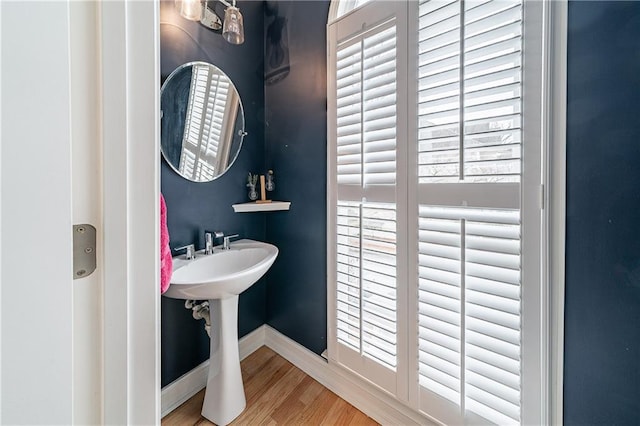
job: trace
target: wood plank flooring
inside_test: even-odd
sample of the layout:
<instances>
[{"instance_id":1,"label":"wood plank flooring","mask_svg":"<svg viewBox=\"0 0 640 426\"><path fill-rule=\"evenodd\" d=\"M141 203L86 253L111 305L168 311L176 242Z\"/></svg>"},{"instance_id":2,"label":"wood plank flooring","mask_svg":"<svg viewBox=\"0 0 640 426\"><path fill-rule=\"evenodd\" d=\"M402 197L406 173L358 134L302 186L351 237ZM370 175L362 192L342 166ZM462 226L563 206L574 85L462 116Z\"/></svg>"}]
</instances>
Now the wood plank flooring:
<instances>
[{"instance_id":1,"label":"wood plank flooring","mask_svg":"<svg viewBox=\"0 0 640 426\"><path fill-rule=\"evenodd\" d=\"M234 425L356 425L361 426L378 425L374 421L267 347L263 346L241 362L242 373L247 401L247 407L241 415L230 424ZM204 396L204 389L162 419L162 426L203 425L214 425L200 414Z\"/></svg>"}]
</instances>

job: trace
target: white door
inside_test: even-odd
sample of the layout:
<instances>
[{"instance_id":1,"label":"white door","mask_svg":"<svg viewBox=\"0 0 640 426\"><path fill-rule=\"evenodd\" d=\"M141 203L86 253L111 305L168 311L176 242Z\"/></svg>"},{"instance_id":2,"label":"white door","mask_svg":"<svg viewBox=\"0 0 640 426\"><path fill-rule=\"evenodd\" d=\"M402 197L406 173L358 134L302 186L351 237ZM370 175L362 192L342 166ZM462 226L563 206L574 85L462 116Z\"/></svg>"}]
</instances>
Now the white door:
<instances>
[{"instance_id":1,"label":"white door","mask_svg":"<svg viewBox=\"0 0 640 426\"><path fill-rule=\"evenodd\" d=\"M1 360L2 388L0 421L4 424L71 424L73 419L74 335L74 284L72 278L72 195L70 82L69 19L67 3L57 2L33 4L26 2L2 2L1 7L2 96L1 197L1 265L2 301L1 305L2 349Z\"/></svg>"},{"instance_id":2,"label":"white door","mask_svg":"<svg viewBox=\"0 0 640 426\"><path fill-rule=\"evenodd\" d=\"M125 1L103 3L62 0L51 2L0 2L1 59L0 240L0 424L150 424L159 422L159 292L157 283L158 209L158 128L157 3ZM72 224L89 223L98 228L97 269L89 276L73 280Z\"/></svg>"}]
</instances>

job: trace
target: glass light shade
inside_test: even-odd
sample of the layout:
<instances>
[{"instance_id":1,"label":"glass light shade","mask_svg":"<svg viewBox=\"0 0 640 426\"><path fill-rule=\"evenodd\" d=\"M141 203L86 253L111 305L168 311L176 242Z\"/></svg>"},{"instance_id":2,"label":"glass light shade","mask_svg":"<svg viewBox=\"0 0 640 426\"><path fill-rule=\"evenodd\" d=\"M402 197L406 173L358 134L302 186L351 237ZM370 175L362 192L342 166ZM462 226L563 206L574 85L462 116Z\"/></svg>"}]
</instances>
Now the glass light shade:
<instances>
[{"instance_id":1,"label":"glass light shade","mask_svg":"<svg viewBox=\"0 0 640 426\"><path fill-rule=\"evenodd\" d=\"M175 0L175 9L179 12L181 16L189 20L196 21L200 21L204 14L204 2L201 0Z\"/></svg>"},{"instance_id":2,"label":"glass light shade","mask_svg":"<svg viewBox=\"0 0 640 426\"><path fill-rule=\"evenodd\" d=\"M225 11L222 36L231 44L242 44L244 41L244 33L243 18L238 8L230 5Z\"/></svg>"}]
</instances>

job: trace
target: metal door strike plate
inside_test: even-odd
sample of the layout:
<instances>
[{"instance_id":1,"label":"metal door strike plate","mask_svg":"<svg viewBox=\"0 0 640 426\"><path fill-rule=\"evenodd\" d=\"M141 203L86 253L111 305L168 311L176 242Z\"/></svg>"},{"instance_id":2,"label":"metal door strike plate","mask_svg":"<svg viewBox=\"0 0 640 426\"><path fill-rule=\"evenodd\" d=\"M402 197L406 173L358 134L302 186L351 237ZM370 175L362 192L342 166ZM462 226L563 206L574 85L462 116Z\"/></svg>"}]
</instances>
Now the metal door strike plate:
<instances>
[{"instance_id":1,"label":"metal door strike plate","mask_svg":"<svg viewBox=\"0 0 640 426\"><path fill-rule=\"evenodd\" d=\"M96 268L96 228L89 224L73 225L73 279L83 278L91 274Z\"/></svg>"}]
</instances>

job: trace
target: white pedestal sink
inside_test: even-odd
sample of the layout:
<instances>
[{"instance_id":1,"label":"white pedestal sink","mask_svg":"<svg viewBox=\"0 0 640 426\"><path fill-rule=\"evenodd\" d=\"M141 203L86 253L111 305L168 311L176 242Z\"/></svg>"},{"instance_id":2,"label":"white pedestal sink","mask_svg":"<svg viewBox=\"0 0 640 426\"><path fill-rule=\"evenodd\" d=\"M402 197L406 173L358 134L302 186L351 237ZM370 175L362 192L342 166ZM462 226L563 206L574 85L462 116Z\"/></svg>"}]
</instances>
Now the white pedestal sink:
<instances>
[{"instance_id":1,"label":"white pedestal sink","mask_svg":"<svg viewBox=\"0 0 640 426\"><path fill-rule=\"evenodd\" d=\"M278 255L278 249L270 244L246 239L232 243L229 251L217 248L211 256L198 253L196 259L186 260L181 256L174 258L174 268L170 287L164 295L172 298L198 300L209 300L211 320L210 358L208 378L202 412L203 416L218 425L227 425L244 410L246 403L240 367L237 330L238 295L259 280L273 263Z\"/></svg>"}]
</instances>

